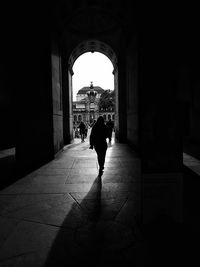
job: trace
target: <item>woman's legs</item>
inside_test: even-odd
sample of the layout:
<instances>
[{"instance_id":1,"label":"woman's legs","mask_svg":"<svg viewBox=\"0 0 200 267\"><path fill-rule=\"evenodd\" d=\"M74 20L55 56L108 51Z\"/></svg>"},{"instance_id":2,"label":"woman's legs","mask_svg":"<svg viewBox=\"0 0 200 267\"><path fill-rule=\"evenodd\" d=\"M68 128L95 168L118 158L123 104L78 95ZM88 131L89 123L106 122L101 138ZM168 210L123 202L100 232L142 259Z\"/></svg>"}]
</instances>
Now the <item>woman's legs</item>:
<instances>
[{"instance_id":1,"label":"woman's legs","mask_svg":"<svg viewBox=\"0 0 200 267\"><path fill-rule=\"evenodd\" d=\"M105 159L107 147L103 147L101 148L95 148L97 155L98 162L99 166L99 171L102 175L102 172L104 168Z\"/></svg>"},{"instance_id":2,"label":"woman's legs","mask_svg":"<svg viewBox=\"0 0 200 267\"><path fill-rule=\"evenodd\" d=\"M83 132L81 132L81 141L84 142L84 137L85 137Z\"/></svg>"}]
</instances>

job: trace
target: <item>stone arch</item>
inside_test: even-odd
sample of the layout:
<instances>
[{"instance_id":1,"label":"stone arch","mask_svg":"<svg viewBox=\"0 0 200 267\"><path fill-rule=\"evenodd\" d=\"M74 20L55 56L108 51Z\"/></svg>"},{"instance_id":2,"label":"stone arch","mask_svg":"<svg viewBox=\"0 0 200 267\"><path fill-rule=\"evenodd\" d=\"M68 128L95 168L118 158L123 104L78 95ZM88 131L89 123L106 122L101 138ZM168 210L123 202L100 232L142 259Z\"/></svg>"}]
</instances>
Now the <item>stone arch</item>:
<instances>
[{"instance_id":1,"label":"stone arch","mask_svg":"<svg viewBox=\"0 0 200 267\"><path fill-rule=\"evenodd\" d=\"M72 93L72 81L73 69L72 69L75 62L78 57L87 52L98 52L103 54L109 58L113 65L114 84L114 88L116 96L115 99L116 99L115 108L115 122L116 134L116 138L118 137L119 127L119 120L118 111L119 107L118 100L118 61L117 56L114 50L107 44L106 43L99 40L93 39L89 39L81 42L73 49L69 57L68 62L69 85L69 89ZM70 118L73 118L72 113L72 109ZM72 123L69 124L72 125Z\"/></svg>"},{"instance_id":2,"label":"stone arch","mask_svg":"<svg viewBox=\"0 0 200 267\"><path fill-rule=\"evenodd\" d=\"M68 61L69 66L69 70L73 71L72 70L73 65L78 57L87 52L99 52L105 55L109 58L112 63L114 68L113 73L113 75L117 68L117 57L115 53L111 47L107 44L101 41L97 40L89 39L91 40L86 40L82 42L73 49L73 51L72 51Z\"/></svg>"}]
</instances>

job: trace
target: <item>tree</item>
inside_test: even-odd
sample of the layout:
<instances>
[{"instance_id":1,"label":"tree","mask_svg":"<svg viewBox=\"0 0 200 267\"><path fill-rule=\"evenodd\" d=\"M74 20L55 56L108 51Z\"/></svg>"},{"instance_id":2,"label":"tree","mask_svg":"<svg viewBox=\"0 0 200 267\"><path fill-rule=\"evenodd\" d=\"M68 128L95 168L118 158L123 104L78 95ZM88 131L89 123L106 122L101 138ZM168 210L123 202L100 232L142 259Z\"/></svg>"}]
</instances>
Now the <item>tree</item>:
<instances>
[{"instance_id":1,"label":"tree","mask_svg":"<svg viewBox=\"0 0 200 267\"><path fill-rule=\"evenodd\" d=\"M99 111L114 111L115 109L115 91L110 90L106 90L101 94L98 105L99 109Z\"/></svg>"}]
</instances>

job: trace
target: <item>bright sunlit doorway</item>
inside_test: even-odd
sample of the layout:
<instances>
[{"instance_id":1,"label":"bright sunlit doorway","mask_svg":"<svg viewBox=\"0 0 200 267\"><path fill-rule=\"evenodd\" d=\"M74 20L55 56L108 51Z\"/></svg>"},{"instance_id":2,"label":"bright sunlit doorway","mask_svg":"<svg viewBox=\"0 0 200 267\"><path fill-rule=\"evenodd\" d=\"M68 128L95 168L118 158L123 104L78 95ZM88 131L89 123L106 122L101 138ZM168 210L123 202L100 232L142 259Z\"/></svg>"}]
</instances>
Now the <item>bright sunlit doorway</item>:
<instances>
[{"instance_id":1,"label":"bright sunlit doorway","mask_svg":"<svg viewBox=\"0 0 200 267\"><path fill-rule=\"evenodd\" d=\"M110 119L115 127L116 123L116 101L115 78L115 73L116 67L108 56L103 53L99 52L91 51L93 52L86 52L77 57L74 62L72 69L71 90L72 88L72 112L73 138L80 138L78 126L82 120L87 126L89 128L93 125L99 116L103 116L106 124Z\"/></svg>"},{"instance_id":2,"label":"bright sunlit doorway","mask_svg":"<svg viewBox=\"0 0 200 267\"><path fill-rule=\"evenodd\" d=\"M110 118L116 130L118 124L117 113L118 106L117 99L118 78L117 67L117 60L115 54L111 48L105 44L98 41L89 41L80 44L76 49L74 49L69 59L70 72L71 76L69 89L71 89L72 109L71 107L72 112L70 117L72 126L73 138L79 138L77 127L82 120L88 125L91 127L100 115L104 117L106 123ZM94 45L91 50L90 45ZM83 47L85 47L85 51L83 51ZM83 52L79 53L81 49Z\"/></svg>"}]
</instances>

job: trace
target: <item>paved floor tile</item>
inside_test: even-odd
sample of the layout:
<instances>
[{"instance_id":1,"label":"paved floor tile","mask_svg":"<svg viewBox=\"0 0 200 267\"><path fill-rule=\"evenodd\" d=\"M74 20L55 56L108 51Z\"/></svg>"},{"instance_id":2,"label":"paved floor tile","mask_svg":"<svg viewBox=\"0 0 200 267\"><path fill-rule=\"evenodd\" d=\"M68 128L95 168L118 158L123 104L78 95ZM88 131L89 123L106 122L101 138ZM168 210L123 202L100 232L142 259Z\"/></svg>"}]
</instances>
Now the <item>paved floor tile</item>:
<instances>
[{"instance_id":1,"label":"paved floor tile","mask_svg":"<svg viewBox=\"0 0 200 267\"><path fill-rule=\"evenodd\" d=\"M13 257L3 260L0 261L0 267L39 267L43 267L45 264L47 257L48 259L48 254L50 250L50 248L44 248L46 249L41 249L38 251L31 252Z\"/></svg>"},{"instance_id":2,"label":"paved floor tile","mask_svg":"<svg viewBox=\"0 0 200 267\"><path fill-rule=\"evenodd\" d=\"M80 175L81 174L74 173L76 174L71 173L66 180L65 184L77 184L88 183L92 184L94 181L97 175L97 170L95 174L88 174L84 173Z\"/></svg>"},{"instance_id":3,"label":"paved floor tile","mask_svg":"<svg viewBox=\"0 0 200 267\"><path fill-rule=\"evenodd\" d=\"M25 184L16 183L12 185L11 185L0 191L0 195L9 194L19 194L23 192L26 188L27 185Z\"/></svg>"},{"instance_id":4,"label":"paved floor tile","mask_svg":"<svg viewBox=\"0 0 200 267\"><path fill-rule=\"evenodd\" d=\"M0 213L1 215L3 211L12 203L16 200L17 196L16 194L12 194L6 195L7 194L3 195L5 194L0 194Z\"/></svg>"},{"instance_id":5,"label":"paved floor tile","mask_svg":"<svg viewBox=\"0 0 200 267\"><path fill-rule=\"evenodd\" d=\"M36 211L42 207L47 209L53 207L54 207L60 204L67 203L72 203L73 199L67 194L26 194L22 195L19 195L15 197L15 199L6 206L1 212L2 215L6 216L10 215L14 215L17 212L22 212L23 210L32 211L32 209L36 208Z\"/></svg>"},{"instance_id":6,"label":"paved floor tile","mask_svg":"<svg viewBox=\"0 0 200 267\"><path fill-rule=\"evenodd\" d=\"M4 244L7 239L11 233L12 233L19 222L19 220L7 218L0 216L0 250L1 248Z\"/></svg>"},{"instance_id":7,"label":"paved floor tile","mask_svg":"<svg viewBox=\"0 0 200 267\"><path fill-rule=\"evenodd\" d=\"M71 169L67 169L57 168L59 169L51 168L50 169L48 168L44 170L42 170L37 172L37 175L49 176L53 176L53 175L57 176L61 175L59 176L67 176L69 174L70 170Z\"/></svg>"},{"instance_id":8,"label":"paved floor tile","mask_svg":"<svg viewBox=\"0 0 200 267\"><path fill-rule=\"evenodd\" d=\"M44 183L45 184L53 183L58 184L64 184L66 182L67 178L67 176L65 175L47 175L49 176L45 175L46 176L42 175L38 175L34 177L31 182L33 183L42 184Z\"/></svg>"},{"instance_id":9,"label":"paved floor tile","mask_svg":"<svg viewBox=\"0 0 200 267\"><path fill-rule=\"evenodd\" d=\"M92 168L81 168L71 169L71 172L70 170L69 175L76 175L76 174L81 176L82 175L86 175L86 174L90 175L94 175L98 174L97 169L98 168L94 167Z\"/></svg>"},{"instance_id":10,"label":"paved floor tile","mask_svg":"<svg viewBox=\"0 0 200 267\"><path fill-rule=\"evenodd\" d=\"M59 228L47 225L40 224L31 222L27 222L23 221L22 222L17 225L17 226L5 242L3 246L0 251L0 259L5 259L23 254L30 252L36 251L43 248L50 247L56 236L59 230Z\"/></svg>"}]
</instances>

